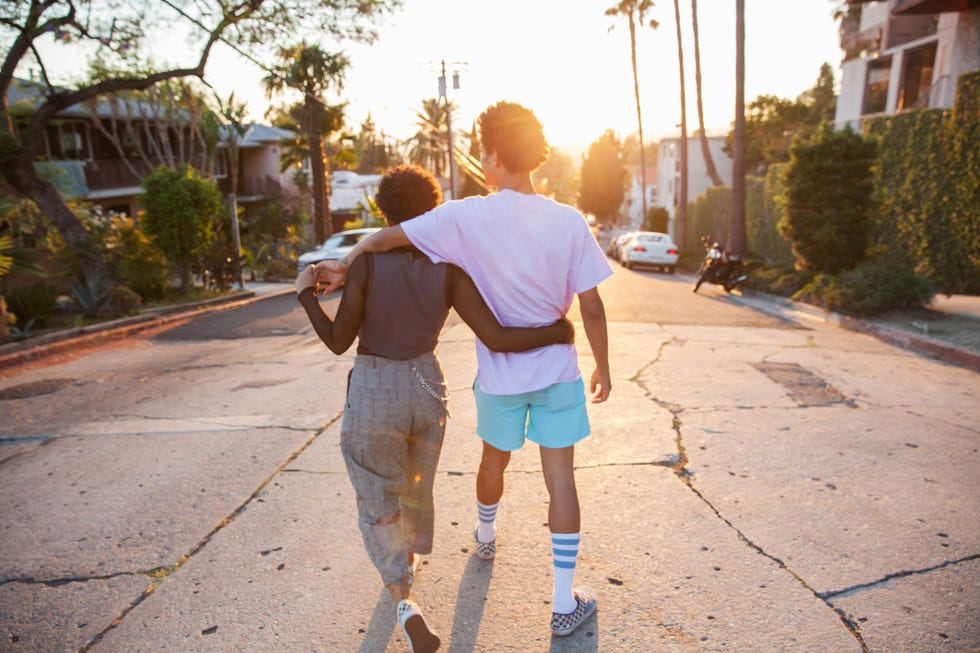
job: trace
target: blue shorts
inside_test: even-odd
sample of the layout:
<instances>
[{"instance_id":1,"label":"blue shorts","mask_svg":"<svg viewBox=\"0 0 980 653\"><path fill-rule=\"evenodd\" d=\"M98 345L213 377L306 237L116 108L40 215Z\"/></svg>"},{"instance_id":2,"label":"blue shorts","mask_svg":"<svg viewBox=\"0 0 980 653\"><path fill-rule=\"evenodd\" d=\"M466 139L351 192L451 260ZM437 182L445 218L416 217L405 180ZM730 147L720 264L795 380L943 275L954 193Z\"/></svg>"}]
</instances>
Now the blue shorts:
<instances>
[{"instance_id":1,"label":"blue shorts","mask_svg":"<svg viewBox=\"0 0 980 653\"><path fill-rule=\"evenodd\" d=\"M590 434L583 380L579 379L573 382L557 383L539 390L513 395L494 395L480 391L478 380L474 381L473 388L477 409L477 433L483 441L502 451L512 451L522 448L525 438L545 448L562 448L571 446Z\"/></svg>"}]
</instances>

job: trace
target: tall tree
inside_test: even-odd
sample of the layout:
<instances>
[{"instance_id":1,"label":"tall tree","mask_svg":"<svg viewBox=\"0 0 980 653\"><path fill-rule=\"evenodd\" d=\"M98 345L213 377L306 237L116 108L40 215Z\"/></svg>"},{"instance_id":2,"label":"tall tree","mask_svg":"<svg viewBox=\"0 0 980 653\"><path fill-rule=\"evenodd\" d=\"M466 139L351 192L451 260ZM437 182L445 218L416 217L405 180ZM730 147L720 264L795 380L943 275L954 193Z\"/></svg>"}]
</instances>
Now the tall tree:
<instances>
[{"instance_id":1,"label":"tall tree","mask_svg":"<svg viewBox=\"0 0 980 653\"><path fill-rule=\"evenodd\" d=\"M303 125L310 154L311 176L311 188L313 195L313 221L316 243L323 242L332 232L329 198L329 169L323 142L325 136L323 127L329 108L323 99L326 92L333 88L341 91L345 72L350 62L343 53L329 53L318 46L302 42L297 45L280 49L281 63L263 79L267 97L282 93L289 88L299 90L303 95Z\"/></svg>"},{"instance_id":2,"label":"tall tree","mask_svg":"<svg viewBox=\"0 0 980 653\"><path fill-rule=\"evenodd\" d=\"M674 0L676 33L677 38L680 92L680 128L681 132L679 144L680 164L679 200L674 233L677 242L684 243L686 236L688 193L688 153L684 62L679 4L679 0ZM646 211L644 206L644 220Z\"/></svg>"},{"instance_id":3,"label":"tall tree","mask_svg":"<svg viewBox=\"0 0 980 653\"><path fill-rule=\"evenodd\" d=\"M0 178L15 195L33 200L72 249L87 286L110 289L116 280L79 219L74 215L53 185L36 171L34 163L43 157L46 130L62 111L109 93L144 90L166 80L191 77L203 78L213 45L220 40L234 48L249 47L249 52L256 52L255 43L269 43L302 32L371 41L376 35L367 23L398 4L400 0L202 0L192 3L166 4L148 0L133 0L123 3L112 0L22 0L0 3L0 37L9 45L0 67ZM59 88L49 81L47 62L36 42L53 37L57 45L81 43L125 65L125 71L106 79L84 82L72 88ZM156 70L147 63L146 33L155 25L182 20L198 29L200 48L191 51L194 60L188 65ZM39 66L45 90L41 100L30 115L22 118L16 126L7 99L17 66L28 61Z\"/></svg>"},{"instance_id":4,"label":"tall tree","mask_svg":"<svg viewBox=\"0 0 980 653\"><path fill-rule=\"evenodd\" d=\"M702 84L699 39L697 0L692 0L692 20L695 66L696 98L699 128L699 135L703 159L706 164L707 171L714 186L722 185L723 181L718 172L711 154L705 129L704 120Z\"/></svg>"},{"instance_id":5,"label":"tall tree","mask_svg":"<svg viewBox=\"0 0 980 653\"><path fill-rule=\"evenodd\" d=\"M728 245L735 254L745 256L747 248L746 217L745 120L744 88L745 84L745 49L744 0L736 0L735 107L733 146L732 220L729 226Z\"/></svg>"},{"instance_id":6,"label":"tall tree","mask_svg":"<svg viewBox=\"0 0 980 653\"><path fill-rule=\"evenodd\" d=\"M423 99L421 110L416 110L416 124L418 131L411 137L408 156L409 161L432 172L437 179L441 179L448 168L447 153L448 133L447 106L438 98ZM454 111L456 106L449 104L449 110Z\"/></svg>"},{"instance_id":7,"label":"tall tree","mask_svg":"<svg viewBox=\"0 0 980 653\"><path fill-rule=\"evenodd\" d=\"M636 23L643 25L646 12L654 6L654 2L650 0L621 0L617 4L607 9L604 15L613 17L618 16L627 17L630 38L631 58L638 129L640 159L642 207L644 217L647 211L646 174L646 164L642 122L641 106L637 70L636 47ZM651 19L648 26L652 29L656 29L659 25L658 21ZM609 29L613 29L612 25Z\"/></svg>"},{"instance_id":8,"label":"tall tree","mask_svg":"<svg viewBox=\"0 0 980 653\"><path fill-rule=\"evenodd\" d=\"M814 87L804 92L795 101L771 95L760 95L746 107L745 167L747 174L764 175L770 164L788 162L791 142L795 137L806 138L817 131L821 123L832 121L836 101L833 72L828 64L823 64ZM734 132L730 132L726 140L725 151L731 156Z\"/></svg>"},{"instance_id":9,"label":"tall tree","mask_svg":"<svg viewBox=\"0 0 980 653\"><path fill-rule=\"evenodd\" d=\"M230 221L232 228L232 245L235 256L240 258L242 254L237 197L240 167L240 143L248 131L248 127L245 121L247 104L236 100L233 91L225 101L218 96L218 112L223 122L224 140L228 158L229 190L227 199ZM245 285L243 267L236 261L237 282L243 290Z\"/></svg>"},{"instance_id":10,"label":"tall tree","mask_svg":"<svg viewBox=\"0 0 980 653\"><path fill-rule=\"evenodd\" d=\"M572 157L553 147L549 153L549 157L543 165L533 172L532 178L539 192L550 196L556 201L567 204L571 204L576 200L578 184L573 163Z\"/></svg>"},{"instance_id":11,"label":"tall tree","mask_svg":"<svg viewBox=\"0 0 980 653\"><path fill-rule=\"evenodd\" d=\"M620 208L624 200L627 178L627 171L623 160L621 143L612 129L605 132L600 138L591 144L582 162L578 207L583 211L594 214L599 223L609 226L615 225L620 220Z\"/></svg>"}]
</instances>

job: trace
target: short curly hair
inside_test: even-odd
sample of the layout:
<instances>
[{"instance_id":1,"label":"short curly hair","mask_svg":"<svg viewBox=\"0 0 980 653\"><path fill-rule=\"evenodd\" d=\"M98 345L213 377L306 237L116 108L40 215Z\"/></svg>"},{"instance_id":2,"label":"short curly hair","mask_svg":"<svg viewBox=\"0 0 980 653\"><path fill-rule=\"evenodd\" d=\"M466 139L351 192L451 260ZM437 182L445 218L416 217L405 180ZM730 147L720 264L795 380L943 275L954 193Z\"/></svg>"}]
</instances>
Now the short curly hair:
<instances>
[{"instance_id":1,"label":"short curly hair","mask_svg":"<svg viewBox=\"0 0 980 653\"><path fill-rule=\"evenodd\" d=\"M427 212L442 203L442 191L436 179L427 171L418 166L404 164L388 169L381 178L375 197L376 204L390 225L395 225Z\"/></svg>"},{"instance_id":2,"label":"short curly hair","mask_svg":"<svg viewBox=\"0 0 980 653\"><path fill-rule=\"evenodd\" d=\"M542 165L548 158L549 148L544 135L542 126L532 111L516 103L501 101L487 108L478 118L481 142L485 152L494 152L506 169L516 173L533 171Z\"/></svg>"}]
</instances>

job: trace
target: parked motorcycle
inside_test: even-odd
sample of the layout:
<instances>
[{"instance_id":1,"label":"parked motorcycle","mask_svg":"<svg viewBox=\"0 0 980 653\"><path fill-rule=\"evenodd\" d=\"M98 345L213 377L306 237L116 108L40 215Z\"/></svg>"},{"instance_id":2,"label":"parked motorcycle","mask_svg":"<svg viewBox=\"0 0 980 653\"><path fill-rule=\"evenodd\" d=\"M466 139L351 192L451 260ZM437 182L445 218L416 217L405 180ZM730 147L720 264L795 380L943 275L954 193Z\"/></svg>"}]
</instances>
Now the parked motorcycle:
<instances>
[{"instance_id":1,"label":"parked motorcycle","mask_svg":"<svg viewBox=\"0 0 980 653\"><path fill-rule=\"evenodd\" d=\"M696 293L704 282L714 283L723 287L729 293L748 278L743 272L743 263L740 257L720 246L716 241L710 247L696 274L696 278L692 291Z\"/></svg>"}]
</instances>

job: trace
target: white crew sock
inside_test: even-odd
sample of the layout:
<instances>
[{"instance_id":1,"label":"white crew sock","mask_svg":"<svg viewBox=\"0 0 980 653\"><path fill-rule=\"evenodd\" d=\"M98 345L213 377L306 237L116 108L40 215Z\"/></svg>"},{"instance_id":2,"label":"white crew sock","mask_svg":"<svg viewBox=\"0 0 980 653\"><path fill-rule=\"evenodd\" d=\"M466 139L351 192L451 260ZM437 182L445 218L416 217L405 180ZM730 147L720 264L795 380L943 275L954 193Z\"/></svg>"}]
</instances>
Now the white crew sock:
<instances>
[{"instance_id":1,"label":"white crew sock","mask_svg":"<svg viewBox=\"0 0 980 653\"><path fill-rule=\"evenodd\" d=\"M495 519L499 503L491 505L486 505L477 501L478 511L478 541L488 543L494 541L496 536Z\"/></svg>"},{"instance_id":2,"label":"white crew sock","mask_svg":"<svg viewBox=\"0 0 980 653\"><path fill-rule=\"evenodd\" d=\"M559 533L551 533L553 552L554 579L553 602L553 612L564 614L568 614L574 611L577 606L572 589L580 538L580 533L563 534Z\"/></svg>"}]
</instances>

